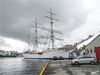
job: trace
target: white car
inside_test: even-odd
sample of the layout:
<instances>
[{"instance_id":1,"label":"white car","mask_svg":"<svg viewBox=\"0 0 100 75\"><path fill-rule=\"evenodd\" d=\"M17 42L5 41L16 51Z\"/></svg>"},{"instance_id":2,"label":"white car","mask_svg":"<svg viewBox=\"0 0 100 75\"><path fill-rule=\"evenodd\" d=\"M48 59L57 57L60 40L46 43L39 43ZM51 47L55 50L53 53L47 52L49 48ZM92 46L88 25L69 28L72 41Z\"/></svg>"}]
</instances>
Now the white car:
<instances>
[{"instance_id":1,"label":"white car","mask_svg":"<svg viewBox=\"0 0 100 75\"><path fill-rule=\"evenodd\" d=\"M83 55L85 56L80 56L75 59L74 59L70 62L75 65L82 64L82 63L86 63L95 64L96 62L96 61L95 57L91 56Z\"/></svg>"}]
</instances>

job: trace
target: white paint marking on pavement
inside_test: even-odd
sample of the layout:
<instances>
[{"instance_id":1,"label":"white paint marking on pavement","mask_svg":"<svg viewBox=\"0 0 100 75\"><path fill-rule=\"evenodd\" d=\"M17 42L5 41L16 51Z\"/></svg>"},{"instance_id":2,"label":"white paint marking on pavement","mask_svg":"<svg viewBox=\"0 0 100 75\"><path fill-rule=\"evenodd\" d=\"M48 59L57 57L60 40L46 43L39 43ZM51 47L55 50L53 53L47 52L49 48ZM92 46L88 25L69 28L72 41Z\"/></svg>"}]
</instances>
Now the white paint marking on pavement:
<instances>
[{"instance_id":1,"label":"white paint marking on pavement","mask_svg":"<svg viewBox=\"0 0 100 75\"><path fill-rule=\"evenodd\" d=\"M95 74L99 72L98 69L97 71L91 72L91 74Z\"/></svg>"}]
</instances>

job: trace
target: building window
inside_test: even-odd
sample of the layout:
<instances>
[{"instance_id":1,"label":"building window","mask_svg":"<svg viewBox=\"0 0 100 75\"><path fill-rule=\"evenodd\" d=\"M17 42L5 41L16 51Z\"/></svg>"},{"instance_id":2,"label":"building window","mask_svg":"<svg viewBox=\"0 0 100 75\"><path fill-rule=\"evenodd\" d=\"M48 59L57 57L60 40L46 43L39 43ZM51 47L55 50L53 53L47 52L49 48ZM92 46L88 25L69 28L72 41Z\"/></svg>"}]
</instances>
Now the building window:
<instances>
[{"instance_id":1,"label":"building window","mask_svg":"<svg viewBox=\"0 0 100 75\"><path fill-rule=\"evenodd\" d=\"M89 51L87 48L87 53L88 55Z\"/></svg>"},{"instance_id":2,"label":"building window","mask_svg":"<svg viewBox=\"0 0 100 75\"><path fill-rule=\"evenodd\" d=\"M89 50L87 50L88 52L89 54Z\"/></svg>"},{"instance_id":3,"label":"building window","mask_svg":"<svg viewBox=\"0 0 100 75\"><path fill-rule=\"evenodd\" d=\"M94 53L96 53L96 50L94 48Z\"/></svg>"},{"instance_id":4,"label":"building window","mask_svg":"<svg viewBox=\"0 0 100 75\"><path fill-rule=\"evenodd\" d=\"M91 54L92 53L92 49L90 49Z\"/></svg>"}]
</instances>

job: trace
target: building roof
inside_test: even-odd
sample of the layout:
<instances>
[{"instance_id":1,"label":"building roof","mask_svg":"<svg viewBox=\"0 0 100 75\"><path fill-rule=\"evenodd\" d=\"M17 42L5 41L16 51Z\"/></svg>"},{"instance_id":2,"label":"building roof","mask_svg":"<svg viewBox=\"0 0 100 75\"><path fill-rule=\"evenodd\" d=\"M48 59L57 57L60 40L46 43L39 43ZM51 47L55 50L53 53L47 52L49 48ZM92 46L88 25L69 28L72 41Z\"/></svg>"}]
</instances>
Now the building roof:
<instances>
[{"instance_id":1,"label":"building roof","mask_svg":"<svg viewBox=\"0 0 100 75\"><path fill-rule=\"evenodd\" d=\"M99 34L95 34L94 36L87 40L83 42L78 45L77 46L78 49L82 47L84 45L88 45L93 41L99 36L100 36L100 34L98 35Z\"/></svg>"},{"instance_id":2,"label":"building roof","mask_svg":"<svg viewBox=\"0 0 100 75\"><path fill-rule=\"evenodd\" d=\"M97 38L100 36L100 34L94 38L91 42L87 44L87 46Z\"/></svg>"}]
</instances>

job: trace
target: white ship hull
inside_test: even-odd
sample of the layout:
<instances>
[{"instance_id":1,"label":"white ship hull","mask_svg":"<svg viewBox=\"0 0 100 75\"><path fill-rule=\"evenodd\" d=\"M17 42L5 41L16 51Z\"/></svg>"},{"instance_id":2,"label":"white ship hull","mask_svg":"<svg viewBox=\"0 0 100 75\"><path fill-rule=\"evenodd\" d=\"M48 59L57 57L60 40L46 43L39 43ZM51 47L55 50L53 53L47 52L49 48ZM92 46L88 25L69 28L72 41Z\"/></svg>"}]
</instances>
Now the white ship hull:
<instances>
[{"instance_id":1,"label":"white ship hull","mask_svg":"<svg viewBox=\"0 0 100 75\"><path fill-rule=\"evenodd\" d=\"M69 52L62 50L50 50L52 51L45 52L42 54L32 54L26 53L28 54L23 54L24 58L27 59L52 59L54 56L59 57L61 56L65 58L63 59L67 59L68 58L68 54Z\"/></svg>"}]
</instances>

